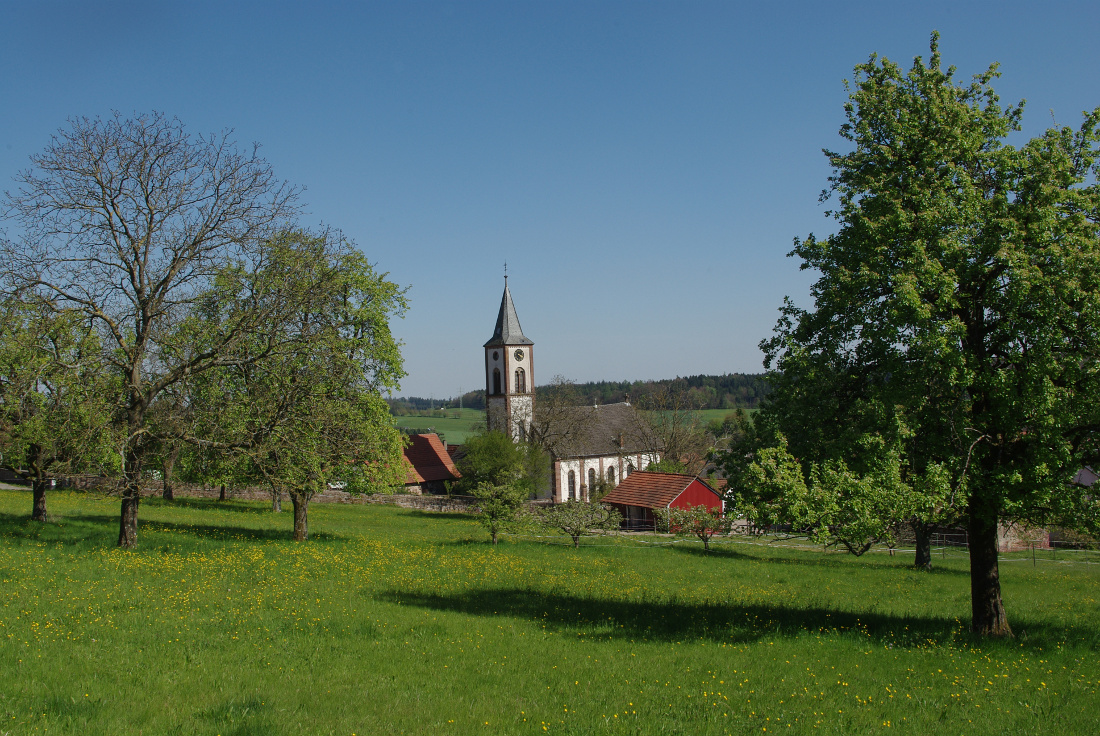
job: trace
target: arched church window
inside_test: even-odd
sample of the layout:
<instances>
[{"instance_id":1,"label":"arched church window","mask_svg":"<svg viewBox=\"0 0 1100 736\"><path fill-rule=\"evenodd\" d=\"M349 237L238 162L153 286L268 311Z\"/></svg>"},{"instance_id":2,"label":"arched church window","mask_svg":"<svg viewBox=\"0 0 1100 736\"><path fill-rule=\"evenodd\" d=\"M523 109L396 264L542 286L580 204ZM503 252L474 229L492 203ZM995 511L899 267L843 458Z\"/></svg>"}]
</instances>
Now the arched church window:
<instances>
[{"instance_id":1,"label":"arched church window","mask_svg":"<svg viewBox=\"0 0 1100 736\"><path fill-rule=\"evenodd\" d=\"M628 476L637 470L632 462L628 462L626 470L626 475Z\"/></svg>"},{"instance_id":2,"label":"arched church window","mask_svg":"<svg viewBox=\"0 0 1100 736\"><path fill-rule=\"evenodd\" d=\"M610 484L615 484L615 472L614 468L608 468L607 474L607 478Z\"/></svg>"},{"instance_id":3,"label":"arched church window","mask_svg":"<svg viewBox=\"0 0 1100 736\"><path fill-rule=\"evenodd\" d=\"M595 469L590 468L588 472L588 476L589 494L593 491L596 485L596 473Z\"/></svg>"},{"instance_id":4,"label":"arched church window","mask_svg":"<svg viewBox=\"0 0 1100 736\"><path fill-rule=\"evenodd\" d=\"M493 394L501 394L501 373L499 368L494 368L493 373Z\"/></svg>"},{"instance_id":5,"label":"arched church window","mask_svg":"<svg viewBox=\"0 0 1100 736\"><path fill-rule=\"evenodd\" d=\"M570 500L575 498L580 499L576 492L576 476L574 471L570 470L568 473L568 494L566 500Z\"/></svg>"},{"instance_id":6,"label":"arched church window","mask_svg":"<svg viewBox=\"0 0 1100 736\"><path fill-rule=\"evenodd\" d=\"M524 369L520 368L515 371L515 393L526 393L526 382Z\"/></svg>"}]
</instances>

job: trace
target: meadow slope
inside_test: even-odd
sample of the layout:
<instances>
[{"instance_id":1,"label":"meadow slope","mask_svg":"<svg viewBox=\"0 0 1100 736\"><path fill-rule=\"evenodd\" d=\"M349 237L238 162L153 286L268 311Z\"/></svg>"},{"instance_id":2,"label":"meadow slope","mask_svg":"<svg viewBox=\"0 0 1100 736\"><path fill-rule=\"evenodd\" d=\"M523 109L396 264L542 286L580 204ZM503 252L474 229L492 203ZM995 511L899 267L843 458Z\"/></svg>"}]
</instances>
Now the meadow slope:
<instances>
[{"instance_id":1,"label":"meadow slope","mask_svg":"<svg viewBox=\"0 0 1100 736\"><path fill-rule=\"evenodd\" d=\"M494 549L470 517L377 506L314 505L310 510L312 539L303 545L290 542L291 514L274 515L259 503L189 500L144 502L138 551L116 551L118 500L64 491L50 495L52 524L29 523L29 493L0 490L0 733L161 734L712 734L813 733L1090 734L1100 732L1100 566L1094 556L1005 562L1005 596L1016 642L975 642L966 634L969 594L966 557L949 554L930 575L907 570L908 557L873 554L861 558L774 546L726 543L707 556L699 545L652 537L588 537L577 551L556 537L512 539Z\"/></svg>"}]
</instances>

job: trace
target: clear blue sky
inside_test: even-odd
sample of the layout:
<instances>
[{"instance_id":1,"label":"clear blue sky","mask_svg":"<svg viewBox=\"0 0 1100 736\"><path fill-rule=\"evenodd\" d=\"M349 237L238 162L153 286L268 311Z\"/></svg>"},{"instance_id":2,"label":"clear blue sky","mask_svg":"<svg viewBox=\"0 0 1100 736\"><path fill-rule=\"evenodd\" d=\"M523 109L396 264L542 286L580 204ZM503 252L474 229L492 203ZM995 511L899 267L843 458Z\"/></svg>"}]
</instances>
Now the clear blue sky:
<instances>
[{"instance_id":1,"label":"clear blue sky","mask_svg":"<svg viewBox=\"0 0 1100 736\"><path fill-rule=\"evenodd\" d=\"M401 394L442 397L483 386L481 346L491 335L500 298L504 260L523 329L534 342L538 383L560 374L577 381L660 378L691 374L760 371L759 341L771 332L784 294L805 305L811 279L787 254L793 237L832 230L818 199L829 172L820 149L839 146L845 77L874 50L907 66L938 28L944 60L966 78L998 60L1004 77L995 85L1006 103L1026 98L1025 133L1033 136L1052 121L1077 124L1080 111L1100 104L1100 2L742 3L730 2L437 2L385 3L16 2L0 1L0 189L70 116L158 110L177 116L195 133L233 128L242 145L257 141L279 176L306 188L307 222L336 225L398 283L409 286L410 312L393 327L403 341L407 372Z\"/></svg>"}]
</instances>

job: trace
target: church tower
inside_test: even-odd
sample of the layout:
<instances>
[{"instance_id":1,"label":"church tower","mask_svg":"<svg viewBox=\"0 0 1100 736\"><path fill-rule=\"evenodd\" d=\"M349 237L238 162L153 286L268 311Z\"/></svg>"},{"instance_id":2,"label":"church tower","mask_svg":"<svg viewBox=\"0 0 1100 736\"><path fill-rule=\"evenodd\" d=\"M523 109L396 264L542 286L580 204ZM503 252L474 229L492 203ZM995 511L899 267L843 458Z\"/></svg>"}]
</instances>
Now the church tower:
<instances>
[{"instance_id":1,"label":"church tower","mask_svg":"<svg viewBox=\"0 0 1100 736\"><path fill-rule=\"evenodd\" d=\"M485 354L487 426L490 431L500 431L517 441L525 439L529 436L533 419L534 407L533 342L523 334L505 276L505 286L499 313L492 338L484 344Z\"/></svg>"}]
</instances>

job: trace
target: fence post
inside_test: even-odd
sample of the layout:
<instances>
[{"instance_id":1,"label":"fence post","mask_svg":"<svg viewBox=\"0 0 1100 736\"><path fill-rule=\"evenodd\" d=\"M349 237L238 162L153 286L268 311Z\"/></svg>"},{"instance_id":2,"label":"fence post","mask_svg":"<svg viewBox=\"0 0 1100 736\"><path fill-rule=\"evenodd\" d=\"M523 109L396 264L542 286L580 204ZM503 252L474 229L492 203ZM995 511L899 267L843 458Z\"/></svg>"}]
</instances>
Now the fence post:
<instances>
[{"instance_id":1,"label":"fence post","mask_svg":"<svg viewBox=\"0 0 1100 736\"><path fill-rule=\"evenodd\" d=\"M1033 567L1037 566L1036 565L1035 547L1035 543L1031 542L1030 544L1032 553L1033 563Z\"/></svg>"}]
</instances>

